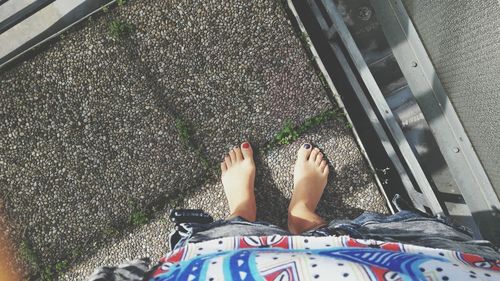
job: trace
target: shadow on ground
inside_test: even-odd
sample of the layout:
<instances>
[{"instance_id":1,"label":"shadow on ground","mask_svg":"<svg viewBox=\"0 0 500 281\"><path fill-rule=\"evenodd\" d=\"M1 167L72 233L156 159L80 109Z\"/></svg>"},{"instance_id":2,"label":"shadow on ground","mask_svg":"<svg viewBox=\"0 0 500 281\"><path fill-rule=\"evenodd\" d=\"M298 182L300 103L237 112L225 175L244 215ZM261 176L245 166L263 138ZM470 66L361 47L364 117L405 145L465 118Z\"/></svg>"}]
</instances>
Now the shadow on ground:
<instances>
[{"instance_id":1,"label":"shadow on ground","mask_svg":"<svg viewBox=\"0 0 500 281\"><path fill-rule=\"evenodd\" d=\"M0 74L0 195L4 198L7 215L14 228L16 241L27 240L44 267L69 259L76 266L65 275L68 280L82 279L96 266L145 255L157 256L162 251L169 225L161 211L153 221L138 221L137 212L153 212L147 207L156 204L162 211L177 205L203 207L220 218L224 217L225 202L219 184L207 179L207 169L219 161L228 148L248 138L257 149L273 138L287 120L297 124L332 107L318 77L291 26L281 6L272 1L134 1L97 18L65 36L36 56ZM261 156L257 193L260 217L282 225L291 191L291 174L289 169L301 140L313 140L338 162L333 161L334 170L345 175L332 179L326 198L340 208L332 212L329 204L319 209L325 214L346 217L357 214L359 209L386 210L375 185L349 130L339 120L307 134L295 144L276 148ZM127 37L117 40L109 36L109 23L117 19L131 23L136 28ZM180 119L186 122L194 129L188 137L197 147L186 146L185 138L176 125Z\"/></svg>"}]
</instances>

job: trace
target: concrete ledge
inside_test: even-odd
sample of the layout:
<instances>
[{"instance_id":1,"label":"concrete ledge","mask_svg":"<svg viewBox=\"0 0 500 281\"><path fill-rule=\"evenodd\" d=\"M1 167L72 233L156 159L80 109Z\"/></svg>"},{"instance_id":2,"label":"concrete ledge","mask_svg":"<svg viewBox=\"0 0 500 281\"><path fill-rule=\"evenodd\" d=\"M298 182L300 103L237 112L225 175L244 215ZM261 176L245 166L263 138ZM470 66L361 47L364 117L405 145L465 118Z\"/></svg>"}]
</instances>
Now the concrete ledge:
<instances>
[{"instance_id":1,"label":"concrete ledge","mask_svg":"<svg viewBox=\"0 0 500 281\"><path fill-rule=\"evenodd\" d=\"M58 0L43 8L31 16L4 32L0 34L0 68L1 68L27 51L39 45L56 36L68 28L101 9L105 5L115 1L103 0ZM11 3L9 2L3 5Z\"/></svg>"},{"instance_id":2,"label":"concrete ledge","mask_svg":"<svg viewBox=\"0 0 500 281\"><path fill-rule=\"evenodd\" d=\"M2 22L24 9L35 2L36 0L12 0L5 3L1 6L0 13L0 22Z\"/></svg>"}]
</instances>

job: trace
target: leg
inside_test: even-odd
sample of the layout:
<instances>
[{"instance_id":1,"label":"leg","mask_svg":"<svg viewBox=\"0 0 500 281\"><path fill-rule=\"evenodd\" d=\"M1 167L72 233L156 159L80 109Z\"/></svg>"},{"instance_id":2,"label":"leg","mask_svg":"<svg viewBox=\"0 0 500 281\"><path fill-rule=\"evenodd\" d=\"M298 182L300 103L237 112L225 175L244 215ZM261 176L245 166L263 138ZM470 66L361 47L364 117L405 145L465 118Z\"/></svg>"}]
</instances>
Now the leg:
<instances>
[{"instance_id":1,"label":"leg","mask_svg":"<svg viewBox=\"0 0 500 281\"><path fill-rule=\"evenodd\" d=\"M294 234L299 234L318 227L325 224L324 220L314 212L325 188L329 171L327 163L323 159L323 155L317 147L313 149L311 145L306 143L299 149L297 159L294 168L294 189L292 198L288 210L288 227L290 232Z\"/></svg>"},{"instance_id":2,"label":"leg","mask_svg":"<svg viewBox=\"0 0 500 281\"><path fill-rule=\"evenodd\" d=\"M221 176L224 189L228 202L230 210L230 214L229 218L240 216L247 220L252 222L256 220L256 207L254 191L255 165L253 158L253 151L249 143L245 142L239 147L232 148L221 164L222 175Z\"/></svg>"}]
</instances>

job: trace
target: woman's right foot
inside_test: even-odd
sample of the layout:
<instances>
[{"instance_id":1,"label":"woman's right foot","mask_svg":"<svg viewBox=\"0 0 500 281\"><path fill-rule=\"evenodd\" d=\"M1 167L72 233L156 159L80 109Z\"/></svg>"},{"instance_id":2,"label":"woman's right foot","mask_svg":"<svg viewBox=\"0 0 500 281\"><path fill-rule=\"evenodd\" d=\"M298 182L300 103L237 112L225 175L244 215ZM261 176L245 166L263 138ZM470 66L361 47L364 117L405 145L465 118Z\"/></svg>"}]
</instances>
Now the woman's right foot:
<instances>
[{"instance_id":1,"label":"woman's right foot","mask_svg":"<svg viewBox=\"0 0 500 281\"><path fill-rule=\"evenodd\" d=\"M323 155L318 148L313 148L311 144L306 143L299 149L297 159L294 168L294 189L292 198L288 210L288 227L290 232L294 234L299 234L309 230L315 229L325 224L324 220L315 213L316 208L326 186L329 170L326 160L323 160Z\"/></svg>"},{"instance_id":2,"label":"woman's right foot","mask_svg":"<svg viewBox=\"0 0 500 281\"><path fill-rule=\"evenodd\" d=\"M249 221L256 221L256 205L254 191L255 169L256 171L253 155L253 150L248 142L244 142L240 147L236 147L230 150L230 151L221 164L221 177L230 210L230 218L239 216Z\"/></svg>"}]
</instances>

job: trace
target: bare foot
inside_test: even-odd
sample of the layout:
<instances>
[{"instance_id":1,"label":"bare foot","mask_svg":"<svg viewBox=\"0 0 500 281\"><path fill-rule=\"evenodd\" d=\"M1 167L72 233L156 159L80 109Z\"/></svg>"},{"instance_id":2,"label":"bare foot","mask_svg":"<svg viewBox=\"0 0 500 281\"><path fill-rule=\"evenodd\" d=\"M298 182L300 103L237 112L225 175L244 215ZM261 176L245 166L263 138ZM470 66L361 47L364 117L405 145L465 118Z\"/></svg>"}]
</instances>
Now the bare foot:
<instances>
[{"instance_id":1,"label":"bare foot","mask_svg":"<svg viewBox=\"0 0 500 281\"><path fill-rule=\"evenodd\" d=\"M318 148L314 148L308 142L299 149L297 159L294 168L294 189L292 198L288 210L288 227L290 232L294 234L299 234L318 227L325 224L324 220L315 213L316 208L326 186L329 170L327 163L323 158L323 155Z\"/></svg>"},{"instance_id":2,"label":"bare foot","mask_svg":"<svg viewBox=\"0 0 500 281\"><path fill-rule=\"evenodd\" d=\"M256 207L254 191L255 167L253 156L253 150L248 142L244 142L240 147L232 148L221 164L222 175L221 176L224 189L230 208L230 214L229 218L240 216L247 220L252 222L256 220Z\"/></svg>"}]
</instances>

